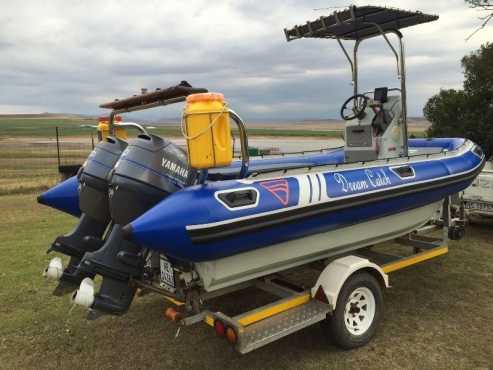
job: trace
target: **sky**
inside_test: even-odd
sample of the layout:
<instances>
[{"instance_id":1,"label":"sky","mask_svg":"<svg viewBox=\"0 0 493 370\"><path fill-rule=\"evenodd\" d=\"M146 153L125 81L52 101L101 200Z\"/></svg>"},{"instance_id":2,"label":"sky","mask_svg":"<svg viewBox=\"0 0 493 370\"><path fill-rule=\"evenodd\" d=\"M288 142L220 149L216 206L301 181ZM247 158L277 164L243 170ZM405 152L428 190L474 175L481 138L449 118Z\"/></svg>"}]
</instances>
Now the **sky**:
<instances>
[{"instance_id":1,"label":"sky","mask_svg":"<svg viewBox=\"0 0 493 370\"><path fill-rule=\"evenodd\" d=\"M287 43L282 30L331 13L334 7L343 7L352 4L346 1L244 0L129 1L117 0L12 1L0 0L0 114L55 112L90 114L104 114L98 104L138 93L143 86L149 89L164 88L186 80L194 86L224 93L229 105L244 118L254 120L287 120L337 118L341 104L352 94L350 70L347 62L335 40L303 39ZM493 38L493 23L466 42L465 38L479 25L481 13L467 7L463 0L438 0L380 1L366 0L353 2L357 5L384 5L441 15L438 21L403 30L406 49L408 108L409 116L422 116L422 109L428 98L443 88L461 88L463 77L459 59ZM381 86L399 86L393 57L383 38L365 41L360 48L360 84L365 91ZM159 108L152 113L155 118L177 117L183 106Z\"/></svg>"}]
</instances>

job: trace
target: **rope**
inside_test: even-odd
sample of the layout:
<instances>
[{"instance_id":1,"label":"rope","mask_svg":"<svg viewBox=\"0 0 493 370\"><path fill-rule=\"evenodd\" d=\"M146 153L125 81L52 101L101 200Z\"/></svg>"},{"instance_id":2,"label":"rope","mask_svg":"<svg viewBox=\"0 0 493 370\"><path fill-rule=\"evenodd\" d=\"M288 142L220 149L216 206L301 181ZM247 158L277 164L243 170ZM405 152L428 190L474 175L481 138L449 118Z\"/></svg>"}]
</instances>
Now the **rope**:
<instances>
[{"instance_id":1,"label":"rope","mask_svg":"<svg viewBox=\"0 0 493 370\"><path fill-rule=\"evenodd\" d=\"M198 133L192 136L188 136L185 129L185 110L182 111L181 122L181 132L184 138L188 140L193 140L197 138L205 133L209 130L215 125L222 114L228 111L228 108L225 103L221 111L217 112L199 112L194 114L205 114L218 113L217 115L207 127Z\"/></svg>"}]
</instances>

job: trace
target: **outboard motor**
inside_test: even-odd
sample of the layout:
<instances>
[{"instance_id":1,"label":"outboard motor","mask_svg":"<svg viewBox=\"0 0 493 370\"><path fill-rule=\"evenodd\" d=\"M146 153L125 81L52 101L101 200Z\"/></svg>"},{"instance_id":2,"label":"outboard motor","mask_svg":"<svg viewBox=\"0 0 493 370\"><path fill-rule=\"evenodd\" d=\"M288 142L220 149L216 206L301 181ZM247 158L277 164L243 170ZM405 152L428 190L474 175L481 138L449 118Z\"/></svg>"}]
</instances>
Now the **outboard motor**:
<instances>
[{"instance_id":1,"label":"outboard motor","mask_svg":"<svg viewBox=\"0 0 493 370\"><path fill-rule=\"evenodd\" d=\"M86 253L78 268L79 274L85 276L103 275L103 279L100 290L91 300L82 297L92 285L85 282L73 296L75 302L91 308L89 318L95 318L100 313L122 314L127 311L137 289L129 284L130 279L140 277L145 263L145 251L138 245L123 238L121 226L129 223L172 193L194 183L196 178L196 171L189 167L185 151L169 141L154 135L141 134L135 139L131 140L112 172L109 187L109 208L113 226L102 247L94 252Z\"/></svg>"},{"instance_id":2,"label":"outboard motor","mask_svg":"<svg viewBox=\"0 0 493 370\"><path fill-rule=\"evenodd\" d=\"M108 137L104 140L99 142L91 153L77 175L77 181L73 178L49 190L38 198L39 203L53 206L55 198L59 202L63 196L67 197L67 190L62 195L62 189L69 189L67 184L71 184L71 199L78 200L78 206L81 216L78 224L70 234L58 236L47 252L55 251L70 256L69 264L62 272L54 273L54 269L61 269L58 261L49 264L46 276L59 278L59 283L53 294L60 295L72 291L78 287L81 281L85 276L77 274L76 269L85 253L97 250L103 243L103 235L111 219L108 204L108 176L128 144L124 141L113 137ZM77 184L78 194L72 194L76 189L72 189ZM58 199L55 193L60 193Z\"/></svg>"}]
</instances>

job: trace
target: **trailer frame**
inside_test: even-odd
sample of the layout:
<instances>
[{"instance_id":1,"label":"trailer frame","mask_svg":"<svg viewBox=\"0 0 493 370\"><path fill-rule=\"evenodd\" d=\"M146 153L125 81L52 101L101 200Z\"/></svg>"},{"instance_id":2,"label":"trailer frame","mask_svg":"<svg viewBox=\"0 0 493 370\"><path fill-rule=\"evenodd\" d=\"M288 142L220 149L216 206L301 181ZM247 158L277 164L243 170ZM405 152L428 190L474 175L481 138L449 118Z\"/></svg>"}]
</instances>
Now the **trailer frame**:
<instances>
[{"instance_id":1,"label":"trailer frame","mask_svg":"<svg viewBox=\"0 0 493 370\"><path fill-rule=\"evenodd\" d=\"M406 235L392 241L410 252L404 255L378 251L376 246L365 247L352 252L325 260L314 262L288 270L269 275L215 291L202 293L196 296L197 304L182 301L174 295L140 281L134 281L141 289L161 293L172 305L165 310L165 317L176 322L180 327L189 326L200 322L204 322L215 329L217 335L226 338L241 355L247 353L309 326L324 321L335 311L341 289L350 278L363 271L371 274L379 281L381 289L389 287L389 274L400 270L448 254L449 230L464 225L460 219L451 217L450 196L442 202L441 217ZM278 299L267 304L230 316L221 311L207 308L206 301L249 287L253 287L273 295ZM305 272L309 270L319 277L314 285L308 286L289 277L289 271ZM437 230L443 231L441 237L428 235Z\"/></svg>"}]
</instances>

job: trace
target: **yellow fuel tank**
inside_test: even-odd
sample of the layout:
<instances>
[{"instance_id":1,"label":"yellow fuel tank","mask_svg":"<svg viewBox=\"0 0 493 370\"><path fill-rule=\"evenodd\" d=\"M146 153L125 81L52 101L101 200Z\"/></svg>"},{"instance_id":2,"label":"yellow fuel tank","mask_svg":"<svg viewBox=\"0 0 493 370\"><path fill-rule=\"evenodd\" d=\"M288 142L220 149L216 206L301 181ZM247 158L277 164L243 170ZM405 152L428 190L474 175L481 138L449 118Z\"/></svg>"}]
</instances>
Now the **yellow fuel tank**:
<instances>
[{"instance_id":1,"label":"yellow fuel tank","mask_svg":"<svg viewBox=\"0 0 493 370\"><path fill-rule=\"evenodd\" d=\"M99 118L97 130L98 130L98 140L100 141L104 139L109 136L109 117L107 116L101 116ZM125 129L121 127L115 127L115 136L120 139L125 140L129 139L127 133ZM121 116L115 116L114 121L116 123L118 123L122 121L122 120Z\"/></svg>"},{"instance_id":2,"label":"yellow fuel tank","mask_svg":"<svg viewBox=\"0 0 493 370\"><path fill-rule=\"evenodd\" d=\"M187 140L188 152L188 158L190 166L197 169L203 169L227 166L232 162L233 150L232 145L228 107L224 100L223 94L215 93L202 93L198 94L188 95L182 123L184 130L184 135Z\"/></svg>"}]
</instances>

